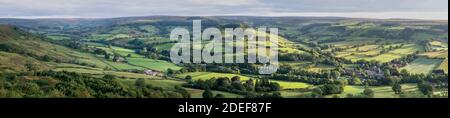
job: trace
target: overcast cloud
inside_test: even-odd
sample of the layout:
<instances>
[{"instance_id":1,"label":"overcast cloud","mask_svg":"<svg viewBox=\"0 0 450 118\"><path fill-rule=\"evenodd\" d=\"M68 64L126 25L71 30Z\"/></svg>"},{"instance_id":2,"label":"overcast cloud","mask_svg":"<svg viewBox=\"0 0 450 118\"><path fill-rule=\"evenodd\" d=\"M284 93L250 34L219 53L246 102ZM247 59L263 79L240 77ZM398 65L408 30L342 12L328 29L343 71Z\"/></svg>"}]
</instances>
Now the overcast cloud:
<instances>
[{"instance_id":1,"label":"overcast cloud","mask_svg":"<svg viewBox=\"0 0 450 118\"><path fill-rule=\"evenodd\" d=\"M139 16L162 15L197 16L239 15L264 16L337 16L350 17L373 18L407 18L430 19L448 19L448 0L0 0L0 17L21 17L28 18L51 17L91 17L95 18L108 17Z\"/></svg>"}]
</instances>

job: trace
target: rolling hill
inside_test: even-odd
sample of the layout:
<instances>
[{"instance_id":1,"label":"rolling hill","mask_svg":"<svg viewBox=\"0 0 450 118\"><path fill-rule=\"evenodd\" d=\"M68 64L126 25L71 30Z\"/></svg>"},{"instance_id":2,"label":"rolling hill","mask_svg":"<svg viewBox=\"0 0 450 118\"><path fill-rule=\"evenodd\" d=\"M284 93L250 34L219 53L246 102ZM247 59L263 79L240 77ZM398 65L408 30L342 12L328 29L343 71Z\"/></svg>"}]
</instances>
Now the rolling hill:
<instances>
[{"instance_id":1,"label":"rolling hill","mask_svg":"<svg viewBox=\"0 0 450 118\"><path fill-rule=\"evenodd\" d=\"M389 89L392 81L397 80L411 88L419 81L425 80L437 88L445 88L448 84L445 79L448 73L448 21L405 20L395 19L384 20L370 19L338 18L328 17L320 18L298 17L221 17L217 16L207 17L150 16L152 17L134 17L95 19L0 19L0 24L11 24L9 25L0 25L0 73L10 73L37 72L46 70L74 72L93 77L100 78L106 75L114 75L130 86L139 78L149 79L148 83L167 89L171 89L175 86L193 85L198 80L208 81L212 78L241 76L242 82L233 82L243 84L245 80L255 79L260 80L267 79L271 80L260 86L258 94L275 93L280 92L281 96L289 97L310 96L315 88L327 89L323 86L338 89L341 85L342 91L338 94L329 94L324 96L338 95L342 97L351 96L346 94L362 95L363 85L368 85L375 89L383 87L383 92L376 91L375 97L398 97L402 95L393 95ZM270 75L259 75L256 70L262 64L174 64L170 62L169 51L177 41L170 41L168 37L172 29L179 27L190 29L194 19L202 19L202 29L212 27L223 28L247 28L270 27L279 28L279 36L266 35L270 37L278 37L281 66L277 73ZM213 87L215 93L221 93L235 97L255 94L252 88L244 90L241 85L222 87ZM141 73L145 70L155 70L162 73L162 77L149 76ZM279 90L267 92L265 86L279 84ZM199 98L199 88L187 88L189 92ZM183 79L189 75L193 77L192 81ZM446 89L440 89L436 91L445 93ZM419 92L405 93L412 96Z\"/></svg>"}]
</instances>

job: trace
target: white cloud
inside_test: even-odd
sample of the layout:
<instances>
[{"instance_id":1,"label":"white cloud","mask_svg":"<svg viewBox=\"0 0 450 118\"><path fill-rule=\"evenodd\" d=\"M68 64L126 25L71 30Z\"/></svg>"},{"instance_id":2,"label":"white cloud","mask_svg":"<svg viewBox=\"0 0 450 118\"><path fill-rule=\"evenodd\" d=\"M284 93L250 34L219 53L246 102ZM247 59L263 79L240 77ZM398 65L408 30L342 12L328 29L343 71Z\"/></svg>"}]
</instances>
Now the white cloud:
<instances>
[{"instance_id":1,"label":"white cloud","mask_svg":"<svg viewBox=\"0 0 450 118\"><path fill-rule=\"evenodd\" d=\"M198 5L214 5L231 6L238 6L249 5L254 4L252 5L259 4L260 4L260 1L256 0L186 0L191 2L190 3Z\"/></svg>"},{"instance_id":2,"label":"white cloud","mask_svg":"<svg viewBox=\"0 0 450 118\"><path fill-rule=\"evenodd\" d=\"M439 20L448 20L448 12L299 12L295 13L291 12L289 13L281 12L269 12L271 13L266 13L260 16L276 17L281 16L299 16L320 17L340 17L361 18L365 18L384 19L393 19L397 18L412 19L418 19ZM227 14L229 15L246 16L254 14L252 13L240 13L236 14Z\"/></svg>"},{"instance_id":3,"label":"white cloud","mask_svg":"<svg viewBox=\"0 0 450 118\"><path fill-rule=\"evenodd\" d=\"M34 16L34 17L57 16L86 17L107 17L130 16L163 15L181 15L186 16L219 15L244 14L256 16L280 14L289 15L295 15L309 13L319 13L323 14L335 12L335 15L345 15L340 13L354 12L352 16L357 15L365 16L365 14L356 14L356 12L404 12L408 11L415 12L448 12L448 0L0 0L0 17L17 17L21 16L26 17Z\"/></svg>"}]
</instances>

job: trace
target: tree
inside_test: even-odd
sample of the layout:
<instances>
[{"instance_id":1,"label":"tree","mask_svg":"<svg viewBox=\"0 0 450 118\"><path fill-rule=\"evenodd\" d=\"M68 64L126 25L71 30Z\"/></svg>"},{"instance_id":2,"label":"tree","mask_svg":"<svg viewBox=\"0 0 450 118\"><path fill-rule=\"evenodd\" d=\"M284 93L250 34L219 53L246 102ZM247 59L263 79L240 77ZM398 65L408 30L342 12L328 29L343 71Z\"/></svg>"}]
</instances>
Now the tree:
<instances>
[{"instance_id":1,"label":"tree","mask_svg":"<svg viewBox=\"0 0 450 118\"><path fill-rule=\"evenodd\" d=\"M387 77L390 77L391 75L391 73L389 69L387 69L384 71L384 75Z\"/></svg>"},{"instance_id":2,"label":"tree","mask_svg":"<svg viewBox=\"0 0 450 118\"><path fill-rule=\"evenodd\" d=\"M19 90L24 93L25 93L26 98L27 97L37 97L42 95L43 93L44 95L44 91L42 91L39 85L35 83L31 82L23 82L25 83L20 83L16 86L18 90Z\"/></svg>"},{"instance_id":3,"label":"tree","mask_svg":"<svg viewBox=\"0 0 450 118\"><path fill-rule=\"evenodd\" d=\"M170 68L167 69L167 74L170 75L171 75L175 74L174 70L173 70Z\"/></svg>"},{"instance_id":4,"label":"tree","mask_svg":"<svg viewBox=\"0 0 450 118\"><path fill-rule=\"evenodd\" d=\"M430 98L431 98L434 90L433 86L431 86L431 85L427 83L422 82L418 84L418 87L421 92L425 95L426 95Z\"/></svg>"},{"instance_id":5,"label":"tree","mask_svg":"<svg viewBox=\"0 0 450 118\"><path fill-rule=\"evenodd\" d=\"M248 92L249 91L254 91L254 80L252 79L250 79L245 82L245 86Z\"/></svg>"},{"instance_id":6,"label":"tree","mask_svg":"<svg viewBox=\"0 0 450 118\"><path fill-rule=\"evenodd\" d=\"M184 88L179 86L175 86L175 88L176 92L180 93L183 97L184 98L191 98L191 96L189 92L185 89Z\"/></svg>"},{"instance_id":7,"label":"tree","mask_svg":"<svg viewBox=\"0 0 450 118\"><path fill-rule=\"evenodd\" d=\"M185 80L191 81L192 80L192 76L189 75L185 77Z\"/></svg>"},{"instance_id":8,"label":"tree","mask_svg":"<svg viewBox=\"0 0 450 118\"><path fill-rule=\"evenodd\" d=\"M205 90L202 95L204 99L205 98L213 98L214 96L211 90L207 89L209 90Z\"/></svg>"},{"instance_id":9,"label":"tree","mask_svg":"<svg viewBox=\"0 0 450 118\"><path fill-rule=\"evenodd\" d=\"M116 77L117 76L108 74L103 77L103 78L108 80L112 80L116 78Z\"/></svg>"},{"instance_id":10,"label":"tree","mask_svg":"<svg viewBox=\"0 0 450 118\"><path fill-rule=\"evenodd\" d=\"M108 53L104 50L100 49L95 49L94 52L94 54L100 55L104 55Z\"/></svg>"},{"instance_id":11,"label":"tree","mask_svg":"<svg viewBox=\"0 0 450 118\"><path fill-rule=\"evenodd\" d=\"M230 86L231 86L231 82L228 78L224 77L226 78L218 78L216 81L216 87L221 88L226 88Z\"/></svg>"},{"instance_id":12,"label":"tree","mask_svg":"<svg viewBox=\"0 0 450 118\"><path fill-rule=\"evenodd\" d=\"M277 91L281 90L281 85L277 83L273 82L271 82L269 86L272 92L273 91Z\"/></svg>"},{"instance_id":13,"label":"tree","mask_svg":"<svg viewBox=\"0 0 450 118\"><path fill-rule=\"evenodd\" d=\"M233 77L232 77L231 81L234 83L240 83L240 77L239 76L235 76Z\"/></svg>"},{"instance_id":14,"label":"tree","mask_svg":"<svg viewBox=\"0 0 450 118\"><path fill-rule=\"evenodd\" d=\"M351 78L350 84L353 85L362 85L362 82L360 78L356 78L356 77L352 79Z\"/></svg>"},{"instance_id":15,"label":"tree","mask_svg":"<svg viewBox=\"0 0 450 118\"><path fill-rule=\"evenodd\" d=\"M106 53L104 56L105 59L108 60L110 59L110 54Z\"/></svg>"},{"instance_id":16,"label":"tree","mask_svg":"<svg viewBox=\"0 0 450 118\"><path fill-rule=\"evenodd\" d=\"M365 88L364 92L363 92L365 96L369 98L373 98L375 94L373 90L369 88Z\"/></svg>"},{"instance_id":17,"label":"tree","mask_svg":"<svg viewBox=\"0 0 450 118\"><path fill-rule=\"evenodd\" d=\"M402 86L400 84L396 83L395 83L392 88L392 90L393 90L395 94L401 94L402 92Z\"/></svg>"},{"instance_id":18,"label":"tree","mask_svg":"<svg viewBox=\"0 0 450 118\"><path fill-rule=\"evenodd\" d=\"M343 87L335 84L326 84L319 87L323 92L323 95L340 94L343 92Z\"/></svg>"},{"instance_id":19,"label":"tree","mask_svg":"<svg viewBox=\"0 0 450 118\"><path fill-rule=\"evenodd\" d=\"M342 74L338 71L334 71L333 70L332 75L334 79L339 79L341 75Z\"/></svg>"},{"instance_id":20,"label":"tree","mask_svg":"<svg viewBox=\"0 0 450 118\"><path fill-rule=\"evenodd\" d=\"M48 62L52 60L52 58L50 56L46 55L45 55L41 57L42 61Z\"/></svg>"},{"instance_id":21,"label":"tree","mask_svg":"<svg viewBox=\"0 0 450 118\"><path fill-rule=\"evenodd\" d=\"M134 85L139 88L144 88L146 85L145 79L139 78L141 79L138 79L136 80Z\"/></svg>"},{"instance_id":22,"label":"tree","mask_svg":"<svg viewBox=\"0 0 450 118\"><path fill-rule=\"evenodd\" d=\"M344 79L340 79L336 81L336 84L340 85L340 86L344 87L348 85L348 80Z\"/></svg>"}]
</instances>

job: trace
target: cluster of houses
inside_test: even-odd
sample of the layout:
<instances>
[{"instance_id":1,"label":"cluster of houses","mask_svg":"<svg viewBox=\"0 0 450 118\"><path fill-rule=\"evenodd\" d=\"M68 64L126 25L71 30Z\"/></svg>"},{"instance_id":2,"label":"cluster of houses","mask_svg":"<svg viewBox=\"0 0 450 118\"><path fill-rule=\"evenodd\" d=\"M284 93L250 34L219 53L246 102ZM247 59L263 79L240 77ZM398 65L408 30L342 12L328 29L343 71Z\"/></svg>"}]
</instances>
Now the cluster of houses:
<instances>
[{"instance_id":1,"label":"cluster of houses","mask_svg":"<svg viewBox=\"0 0 450 118\"><path fill-rule=\"evenodd\" d=\"M386 77L384 75L384 71L376 66L375 66L368 69L363 71L363 72L356 70L358 69L352 68L348 68L343 71L343 74L350 75L355 74L355 76L357 76L361 77L365 75L366 75L370 78L382 78Z\"/></svg>"}]
</instances>

